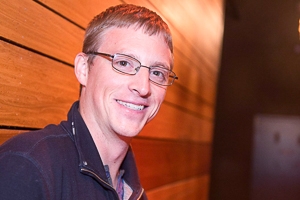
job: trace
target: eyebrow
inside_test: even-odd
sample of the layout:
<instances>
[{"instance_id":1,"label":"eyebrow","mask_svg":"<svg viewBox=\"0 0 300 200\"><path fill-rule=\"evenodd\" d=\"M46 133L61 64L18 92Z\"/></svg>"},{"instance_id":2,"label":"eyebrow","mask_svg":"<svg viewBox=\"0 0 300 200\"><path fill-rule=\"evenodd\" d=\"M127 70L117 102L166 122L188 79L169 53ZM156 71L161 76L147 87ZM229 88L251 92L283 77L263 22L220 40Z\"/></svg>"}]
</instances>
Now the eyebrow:
<instances>
[{"instance_id":1,"label":"eyebrow","mask_svg":"<svg viewBox=\"0 0 300 200\"><path fill-rule=\"evenodd\" d=\"M151 67L157 66L162 67L166 69L171 70L171 66L170 66L167 64L160 62L155 62L155 64L150 66Z\"/></svg>"},{"instance_id":2,"label":"eyebrow","mask_svg":"<svg viewBox=\"0 0 300 200\"><path fill-rule=\"evenodd\" d=\"M166 69L171 70L171 65L168 64L163 62L157 61L155 61L154 64L153 64L148 67L156 67L156 66L165 68ZM137 60L142 64L140 65L143 65L140 60L136 55L132 54L122 53L118 53L121 54L126 55L131 57Z\"/></svg>"}]
</instances>

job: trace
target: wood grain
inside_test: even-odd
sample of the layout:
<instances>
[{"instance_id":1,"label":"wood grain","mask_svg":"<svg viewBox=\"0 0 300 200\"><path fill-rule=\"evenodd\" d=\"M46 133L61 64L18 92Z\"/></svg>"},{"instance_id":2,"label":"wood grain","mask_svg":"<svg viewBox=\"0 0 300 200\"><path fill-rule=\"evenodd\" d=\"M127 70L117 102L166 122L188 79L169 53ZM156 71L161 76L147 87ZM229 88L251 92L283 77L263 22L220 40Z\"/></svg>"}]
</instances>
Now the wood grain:
<instances>
[{"instance_id":1,"label":"wood grain","mask_svg":"<svg viewBox=\"0 0 300 200\"><path fill-rule=\"evenodd\" d=\"M76 54L81 51L84 32L82 29L33 1L27 1L12 0L8 1L0 1L0 5L1 9L0 14L0 30L1 36L32 49L63 61L72 64Z\"/></svg>"},{"instance_id":2,"label":"wood grain","mask_svg":"<svg viewBox=\"0 0 300 200\"><path fill-rule=\"evenodd\" d=\"M71 105L79 96L79 85L77 80L74 75L73 68L39 55L2 41L0 41L0 72L0 125L36 128L41 128L50 123L57 123L66 118L67 111Z\"/></svg>"},{"instance_id":3,"label":"wood grain","mask_svg":"<svg viewBox=\"0 0 300 200\"><path fill-rule=\"evenodd\" d=\"M182 87L186 88L187 91L196 95L206 102L213 106L215 101L217 73L212 73L206 71L207 64L201 62L196 60L198 54L194 54L189 57L182 53L182 50L178 50L175 47L174 52L175 61L174 66L174 70L179 78L175 83L180 85ZM182 46L187 46L182 39L182 43L178 44Z\"/></svg>"},{"instance_id":4,"label":"wood grain","mask_svg":"<svg viewBox=\"0 0 300 200\"><path fill-rule=\"evenodd\" d=\"M36 0L38 1L54 10L65 17L85 28L88 24L92 18L109 7L115 5L120 4L123 2L120 0L101 1L97 0L86 0L82 1L66 0L61 1L55 0Z\"/></svg>"},{"instance_id":5,"label":"wood grain","mask_svg":"<svg viewBox=\"0 0 300 200\"><path fill-rule=\"evenodd\" d=\"M152 189L167 184L192 177L209 173L211 152L211 145L189 142L184 142L168 140L156 140L137 138L132 141L132 146L136 156L137 163L139 167L139 172L142 183L146 190Z\"/></svg>"},{"instance_id":6,"label":"wood grain","mask_svg":"<svg viewBox=\"0 0 300 200\"><path fill-rule=\"evenodd\" d=\"M158 138L185 140L195 141L209 143L212 141L213 122L204 118L201 118L185 111L180 110L173 107L174 106L167 105L163 103L157 116L148 124L144 128L140 134L141 136L153 138L153 137Z\"/></svg>"},{"instance_id":7,"label":"wood grain","mask_svg":"<svg viewBox=\"0 0 300 200\"><path fill-rule=\"evenodd\" d=\"M167 200L207 200L208 198L209 186L208 188L209 182L209 177L208 175L204 175L202 176L197 176L190 179L179 181L171 184L156 188L152 190L146 191L149 200L156 200L160 199Z\"/></svg>"}]
</instances>

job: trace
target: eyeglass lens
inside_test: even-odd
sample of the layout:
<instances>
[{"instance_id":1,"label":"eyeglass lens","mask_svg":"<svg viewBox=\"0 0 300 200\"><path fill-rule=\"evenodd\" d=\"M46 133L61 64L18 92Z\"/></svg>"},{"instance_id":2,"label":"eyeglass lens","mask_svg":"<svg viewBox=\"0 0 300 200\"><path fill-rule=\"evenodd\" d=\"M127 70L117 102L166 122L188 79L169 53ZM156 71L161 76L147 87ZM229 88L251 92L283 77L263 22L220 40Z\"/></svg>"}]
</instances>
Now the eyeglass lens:
<instances>
[{"instance_id":1,"label":"eyeglass lens","mask_svg":"<svg viewBox=\"0 0 300 200\"><path fill-rule=\"evenodd\" d=\"M156 83L163 85L169 85L173 82L175 74L171 71L162 67L150 67L142 66L139 61L135 59L125 55L119 54L115 54L113 58L113 67L117 70L124 73L133 75L137 73L141 67L144 67L149 68L150 76L150 80Z\"/></svg>"}]
</instances>

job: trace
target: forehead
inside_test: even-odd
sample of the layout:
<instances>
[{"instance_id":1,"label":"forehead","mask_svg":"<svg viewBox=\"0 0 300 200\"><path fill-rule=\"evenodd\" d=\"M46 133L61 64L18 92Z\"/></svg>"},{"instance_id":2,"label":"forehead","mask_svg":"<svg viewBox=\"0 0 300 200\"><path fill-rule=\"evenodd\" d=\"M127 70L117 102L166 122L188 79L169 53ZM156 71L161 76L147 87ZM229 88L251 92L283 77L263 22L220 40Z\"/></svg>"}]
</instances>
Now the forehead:
<instances>
[{"instance_id":1,"label":"forehead","mask_svg":"<svg viewBox=\"0 0 300 200\"><path fill-rule=\"evenodd\" d=\"M150 62L151 59L157 62L162 62L166 63L170 68L173 64L173 56L162 34L154 35L150 35L143 32L145 31L141 28L138 29L134 27L123 28L119 28L113 27L106 31L102 37L100 46L98 51L111 54L119 53L128 54L140 60L144 64L143 62Z\"/></svg>"}]
</instances>

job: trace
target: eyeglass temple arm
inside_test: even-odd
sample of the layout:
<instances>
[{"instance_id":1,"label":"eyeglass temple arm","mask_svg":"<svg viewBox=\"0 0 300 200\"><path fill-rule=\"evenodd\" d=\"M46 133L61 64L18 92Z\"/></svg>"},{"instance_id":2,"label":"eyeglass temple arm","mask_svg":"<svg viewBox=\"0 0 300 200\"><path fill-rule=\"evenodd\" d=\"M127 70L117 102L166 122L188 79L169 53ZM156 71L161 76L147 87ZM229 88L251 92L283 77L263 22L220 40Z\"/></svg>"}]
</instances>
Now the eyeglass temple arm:
<instances>
[{"instance_id":1,"label":"eyeglass temple arm","mask_svg":"<svg viewBox=\"0 0 300 200\"><path fill-rule=\"evenodd\" d=\"M114 58L114 55L109 54L105 53L95 52L90 52L86 54L100 55L105 56L112 58Z\"/></svg>"},{"instance_id":2,"label":"eyeglass temple arm","mask_svg":"<svg viewBox=\"0 0 300 200\"><path fill-rule=\"evenodd\" d=\"M179 79L176 75L174 76L170 76L172 75L168 76L171 77L175 79Z\"/></svg>"}]
</instances>

